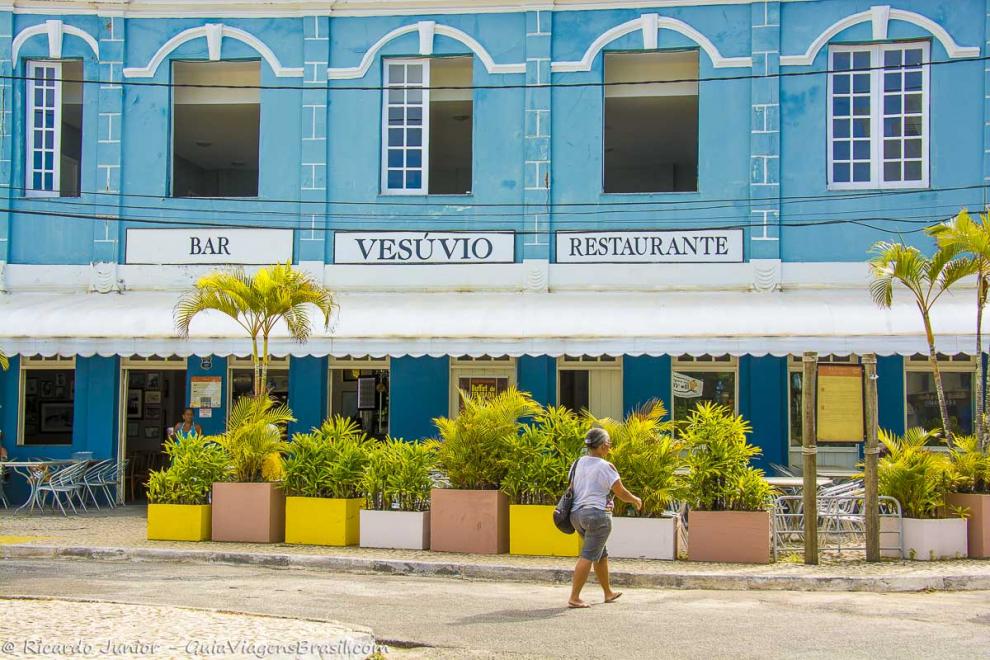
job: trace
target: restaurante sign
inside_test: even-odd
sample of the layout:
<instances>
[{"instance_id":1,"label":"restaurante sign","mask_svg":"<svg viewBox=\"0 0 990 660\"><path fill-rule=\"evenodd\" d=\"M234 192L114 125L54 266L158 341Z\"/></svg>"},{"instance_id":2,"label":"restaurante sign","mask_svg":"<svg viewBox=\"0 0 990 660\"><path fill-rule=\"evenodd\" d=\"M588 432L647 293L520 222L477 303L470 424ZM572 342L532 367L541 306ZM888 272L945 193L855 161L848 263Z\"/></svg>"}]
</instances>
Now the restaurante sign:
<instances>
[{"instance_id":1,"label":"restaurante sign","mask_svg":"<svg viewBox=\"0 0 990 660\"><path fill-rule=\"evenodd\" d=\"M556 233L556 262L561 263L707 263L711 262L738 263L743 261L743 231L736 229L720 230L563 232Z\"/></svg>"},{"instance_id":2,"label":"restaurante sign","mask_svg":"<svg viewBox=\"0 0 990 660\"><path fill-rule=\"evenodd\" d=\"M514 263L515 236L513 232L405 232L334 232L334 264L444 264Z\"/></svg>"}]
</instances>

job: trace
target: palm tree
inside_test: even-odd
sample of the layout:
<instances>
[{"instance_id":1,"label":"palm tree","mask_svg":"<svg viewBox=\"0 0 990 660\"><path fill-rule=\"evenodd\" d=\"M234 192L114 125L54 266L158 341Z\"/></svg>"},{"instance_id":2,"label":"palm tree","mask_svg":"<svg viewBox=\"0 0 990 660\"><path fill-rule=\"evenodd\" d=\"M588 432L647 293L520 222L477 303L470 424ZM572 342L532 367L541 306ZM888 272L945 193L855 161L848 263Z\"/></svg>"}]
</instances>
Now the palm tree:
<instances>
[{"instance_id":1,"label":"palm tree","mask_svg":"<svg viewBox=\"0 0 990 660\"><path fill-rule=\"evenodd\" d=\"M231 409L227 431L220 435L212 437L230 456L234 481L243 482L276 481L281 477L282 465L282 455L288 446L282 438L282 429L295 419L288 407L272 400L268 395L243 396L235 402Z\"/></svg>"},{"instance_id":2,"label":"palm tree","mask_svg":"<svg viewBox=\"0 0 990 660\"><path fill-rule=\"evenodd\" d=\"M870 292L875 303L882 308L891 308L895 282L902 284L912 295L923 320L929 352L929 360L932 366L940 415L948 446L952 448L953 438L939 366L931 315L934 305L947 290L960 280L974 272L975 267L972 260L959 258L956 250L940 247L930 259L916 248L905 244L879 241L870 249L874 255L869 264L873 280L870 285Z\"/></svg>"},{"instance_id":3,"label":"palm tree","mask_svg":"<svg viewBox=\"0 0 990 660\"><path fill-rule=\"evenodd\" d=\"M278 322L284 321L292 337L300 342L305 342L312 334L308 305L315 306L322 315L325 329L329 327L331 314L335 305L332 293L307 274L286 263L262 268L250 276L242 269L221 270L203 276L196 283L194 289L184 294L175 307L175 324L181 336L188 337L190 325L194 317L203 311L212 310L226 314L246 330L252 340L252 356L254 367L254 395L259 396L265 392L269 360L269 336Z\"/></svg>"},{"instance_id":4,"label":"palm tree","mask_svg":"<svg viewBox=\"0 0 990 660\"><path fill-rule=\"evenodd\" d=\"M986 395L988 388L988 373L983 366L983 336L982 328L983 314L987 304L990 287L990 207L987 212L978 214L979 221L974 220L965 208L953 219L928 228L928 233L936 238L940 247L969 254L974 263L977 280L976 296L977 300L976 339L977 344L976 353L978 357L978 375L975 388L976 398L976 435L984 452L988 445L988 434L986 414Z\"/></svg>"}]
</instances>

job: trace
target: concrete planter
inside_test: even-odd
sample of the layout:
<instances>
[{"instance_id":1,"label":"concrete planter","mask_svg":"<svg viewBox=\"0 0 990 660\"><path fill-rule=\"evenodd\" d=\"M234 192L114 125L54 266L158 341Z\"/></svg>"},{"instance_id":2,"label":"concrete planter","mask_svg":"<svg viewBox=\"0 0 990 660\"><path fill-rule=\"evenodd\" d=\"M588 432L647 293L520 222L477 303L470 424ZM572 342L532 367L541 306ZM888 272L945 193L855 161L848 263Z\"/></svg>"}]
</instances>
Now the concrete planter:
<instances>
[{"instance_id":1,"label":"concrete planter","mask_svg":"<svg viewBox=\"0 0 990 660\"><path fill-rule=\"evenodd\" d=\"M285 516L285 495L276 483L234 483L224 482L213 484L212 515L212 540L226 542L279 543L284 540Z\"/></svg>"},{"instance_id":2,"label":"concrete planter","mask_svg":"<svg viewBox=\"0 0 990 660\"><path fill-rule=\"evenodd\" d=\"M990 495L984 494L964 494L959 493L948 496L947 503L952 506L967 507L971 516L967 519L968 527L968 557L973 558L990 558Z\"/></svg>"},{"instance_id":3,"label":"concrete planter","mask_svg":"<svg viewBox=\"0 0 990 660\"><path fill-rule=\"evenodd\" d=\"M147 539L152 540L189 541L205 541L211 539L211 505L152 504L148 504L147 513Z\"/></svg>"},{"instance_id":4,"label":"concrete planter","mask_svg":"<svg viewBox=\"0 0 990 660\"><path fill-rule=\"evenodd\" d=\"M612 517L612 530L606 545L610 557L625 558L638 558L668 560L676 560L677 540L677 520L673 518L636 518Z\"/></svg>"},{"instance_id":5,"label":"concrete planter","mask_svg":"<svg viewBox=\"0 0 990 660\"><path fill-rule=\"evenodd\" d=\"M928 519L903 518L903 540L904 558L925 561L943 559L963 558L967 556L967 520L962 518Z\"/></svg>"},{"instance_id":6,"label":"concrete planter","mask_svg":"<svg viewBox=\"0 0 990 660\"><path fill-rule=\"evenodd\" d=\"M345 546L356 545L359 540L359 512L364 504L364 498L345 499L305 497L287 497L285 505L285 542L289 544L336 546Z\"/></svg>"},{"instance_id":7,"label":"concrete planter","mask_svg":"<svg viewBox=\"0 0 990 660\"><path fill-rule=\"evenodd\" d=\"M505 554L509 548L509 500L505 494L495 490L476 490L432 489L431 494L431 550L438 551L483 554Z\"/></svg>"},{"instance_id":8,"label":"concrete planter","mask_svg":"<svg viewBox=\"0 0 990 660\"><path fill-rule=\"evenodd\" d=\"M899 559L903 559L903 551L901 537L902 531L901 518L886 516L880 518L880 548L882 557Z\"/></svg>"},{"instance_id":9,"label":"concrete planter","mask_svg":"<svg viewBox=\"0 0 990 660\"><path fill-rule=\"evenodd\" d=\"M568 535L559 531L554 524L552 515L555 507L551 505L509 505L509 553L516 555L533 555L575 557L580 553L581 539L576 533Z\"/></svg>"},{"instance_id":10,"label":"concrete planter","mask_svg":"<svg viewBox=\"0 0 990 660\"><path fill-rule=\"evenodd\" d=\"M762 564L770 563L770 513L765 511L751 512L715 512L691 510L688 519L688 559L693 561Z\"/></svg>"},{"instance_id":11,"label":"concrete planter","mask_svg":"<svg viewBox=\"0 0 990 660\"><path fill-rule=\"evenodd\" d=\"M360 514L360 547L425 550L430 548L430 512L410 512L386 510L369 510L361 509Z\"/></svg>"}]
</instances>

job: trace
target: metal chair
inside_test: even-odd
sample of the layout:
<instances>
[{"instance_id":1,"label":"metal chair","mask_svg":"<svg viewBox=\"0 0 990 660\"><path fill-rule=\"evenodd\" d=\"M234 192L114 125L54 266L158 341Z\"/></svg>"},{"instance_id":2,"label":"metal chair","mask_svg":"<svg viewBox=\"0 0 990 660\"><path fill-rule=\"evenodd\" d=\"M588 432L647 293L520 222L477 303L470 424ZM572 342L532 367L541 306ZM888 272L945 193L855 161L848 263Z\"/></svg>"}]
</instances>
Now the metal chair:
<instances>
[{"instance_id":1,"label":"metal chair","mask_svg":"<svg viewBox=\"0 0 990 660\"><path fill-rule=\"evenodd\" d=\"M115 508L118 503L117 495L119 486L123 481L127 473L128 459L119 462L113 461L108 461L96 479L96 483L104 494L110 507Z\"/></svg>"},{"instance_id":2,"label":"metal chair","mask_svg":"<svg viewBox=\"0 0 990 660\"><path fill-rule=\"evenodd\" d=\"M86 463L75 463L51 472L46 482L38 487L41 504L43 510L48 493L51 493L53 499L52 510L57 505L65 516L67 513L62 501L62 494L74 513L79 513L73 501L73 496L79 499L85 510L85 506L81 499L81 478L87 467Z\"/></svg>"},{"instance_id":3,"label":"metal chair","mask_svg":"<svg viewBox=\"0 0 990 660\"><path fill-rule=\"evenodd\" d=\"M92 463L82 474L81 481L84 493L91 500L99 511L101 508L98 502L94 488L100 488L100 476L107 466L113 462L110 458Z\"/></svg>"},{"instance_id":4,"label":"metal chair","mask_svg":"<svg viewBox=\"0 0 990 660\"><path fill-rule=\"evenodd\" d=\"M782 465L775 463L770 463L769 466L778 476L790 477L796 476L794 472L790 469Z\"/></svg>"},{"instance_id":5,"label":"metal chair","mask_svg":"<svg viewBox=\"0 0 990 660\"><path fill-rule=\"evenodd\" d=\"M0 466L0 502L2 502L4 509L9 509L9 504L4 491L4 485L6 477L6 469L4 466Z\"/></svg>"}]
</instances>

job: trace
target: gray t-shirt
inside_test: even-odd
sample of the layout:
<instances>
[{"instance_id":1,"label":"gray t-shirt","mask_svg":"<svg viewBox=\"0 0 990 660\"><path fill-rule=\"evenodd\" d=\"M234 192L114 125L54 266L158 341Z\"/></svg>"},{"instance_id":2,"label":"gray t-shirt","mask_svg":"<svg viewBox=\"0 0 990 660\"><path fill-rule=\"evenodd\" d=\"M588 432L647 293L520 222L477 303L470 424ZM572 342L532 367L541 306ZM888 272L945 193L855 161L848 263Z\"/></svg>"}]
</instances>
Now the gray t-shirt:
<instances>
[{"instance_id":1,"label":"gray t-shirt","mask_svg":"<svg viewBox=\"0 0 990 660\"><path fill-rule=\"evenodd\" d=\"M606 511L608 496L613 486L620 478L614 466L604 459L592 456L583 456L578 461L573 480L573 487L574 497L572 509L592 508Z\"/></svg>"}]
</instances>

